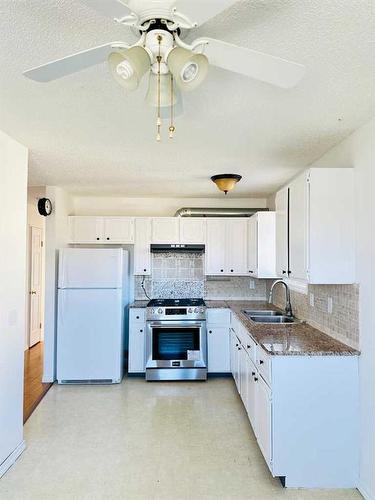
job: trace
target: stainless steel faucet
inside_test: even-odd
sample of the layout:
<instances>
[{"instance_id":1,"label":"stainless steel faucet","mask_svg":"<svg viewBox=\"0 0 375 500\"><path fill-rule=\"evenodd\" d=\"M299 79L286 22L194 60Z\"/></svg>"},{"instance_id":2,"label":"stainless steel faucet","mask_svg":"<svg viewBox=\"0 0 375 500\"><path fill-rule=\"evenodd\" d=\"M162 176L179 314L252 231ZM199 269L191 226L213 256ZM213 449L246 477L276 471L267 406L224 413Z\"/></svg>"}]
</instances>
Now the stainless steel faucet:
<instances>
[{"instance_id":1,"label":"stainless steel faucet","mask_svg":"<svg viewBox=\"0 0 375 500\"><path fill-rule=\"evenodd\" d=\"M269 303L272 303L273 294L274 286L280 283L280 284L284 285L285 289L286 302L285 309L285 315L289 317L293 317L291 302L290 297L290 291L288 286L286 282L281 279L277 280L272 284L269 295Z\"/></svg>"}]
</instances>

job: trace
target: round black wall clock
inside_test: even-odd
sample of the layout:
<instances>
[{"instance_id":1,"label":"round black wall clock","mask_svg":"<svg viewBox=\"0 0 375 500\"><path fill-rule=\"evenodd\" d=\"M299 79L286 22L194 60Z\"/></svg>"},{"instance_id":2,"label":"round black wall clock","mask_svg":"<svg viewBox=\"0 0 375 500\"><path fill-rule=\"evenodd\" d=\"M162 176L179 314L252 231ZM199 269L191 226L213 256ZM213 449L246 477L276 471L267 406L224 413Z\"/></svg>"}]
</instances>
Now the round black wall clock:
<instances>
[{"instance_id":1,"label":"round black wall clock","mask_svg":"<svg viewBox=\"0 0 375 500\"><path fill-rule=\"evenodd\" d=\"M46 198L42 198L38 200L38 211L40 215L45 216L49 216L52 212L52 203L50 199Z\"/></svg>"}]
</instances>

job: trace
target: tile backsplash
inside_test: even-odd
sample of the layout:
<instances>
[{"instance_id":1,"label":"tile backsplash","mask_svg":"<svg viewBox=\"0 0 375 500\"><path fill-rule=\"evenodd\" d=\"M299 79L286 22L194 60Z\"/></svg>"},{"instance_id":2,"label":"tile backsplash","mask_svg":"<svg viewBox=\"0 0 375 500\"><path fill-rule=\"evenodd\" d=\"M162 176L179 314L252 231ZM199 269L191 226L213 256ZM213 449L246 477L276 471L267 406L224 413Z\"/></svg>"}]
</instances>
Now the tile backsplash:
<instances>
[{"instance_id":1,"label":"tile backsplash","mask_svg":"<svg viewBox=\"0 0 375 500\"><path fill-rule=\"evenodd\" d=\"M304 320L312 326L324 332L332 337L345 343L355 348L359 348L359 286L355 284L351 285L309 285L307 295L291 290L291 301L294 315L299 319ZM285 308L285 293L283 287L278 286L274 292L274 304L278 307ZM329 311L329 300L332 304L332 312Z\"/></svg>"},{"instance_id":2,"label":"tile backsplash","mask_svg":"<svg viewBox=\"0 0 375 500\"><path fill-rule=\"evenodd\" d=\"M266 296L266 281L243 277L208 277L204 275L204 257L202 253L186 253L165 252L152 255L152 275L144 278L140 276L135 276L135 299L142 300L146 298L141 285L143 281L147 294L152 298L187 298L191 297L211 299L228 299L239 300L243 299L264 300Z\"/></svg>"}]
</instances>

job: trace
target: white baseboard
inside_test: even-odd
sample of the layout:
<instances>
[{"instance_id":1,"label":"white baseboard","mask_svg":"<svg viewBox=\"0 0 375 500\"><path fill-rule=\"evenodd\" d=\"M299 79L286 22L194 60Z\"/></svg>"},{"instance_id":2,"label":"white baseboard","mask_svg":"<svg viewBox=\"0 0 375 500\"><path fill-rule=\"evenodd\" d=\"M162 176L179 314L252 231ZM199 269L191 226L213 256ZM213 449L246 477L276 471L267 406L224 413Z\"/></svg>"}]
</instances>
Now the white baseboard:
<instances>
[{"instance_id":1,"label":"white baseboard","mask_svg":"<svg viewBox=\"0 0 375 500\"><path fill-rule=\"evenodd\" d=\"M361 482L360 481L360 486L359 484L358 489L361 494L365 499L366 500L375 500L375 493L371 492L367 486Z\"/></svg>"},{"instance_id":2,"label":"white baseboard","mask_svg":"<svg viewBox=\"0 0 375 500\"><path fill-rule=\"evenodd\" d=\"M0 478L5 474L8 469L12 466L22 453L25 450L26 446L24 439L16 448L0 465Z\"/></svg>"}]
</instances>

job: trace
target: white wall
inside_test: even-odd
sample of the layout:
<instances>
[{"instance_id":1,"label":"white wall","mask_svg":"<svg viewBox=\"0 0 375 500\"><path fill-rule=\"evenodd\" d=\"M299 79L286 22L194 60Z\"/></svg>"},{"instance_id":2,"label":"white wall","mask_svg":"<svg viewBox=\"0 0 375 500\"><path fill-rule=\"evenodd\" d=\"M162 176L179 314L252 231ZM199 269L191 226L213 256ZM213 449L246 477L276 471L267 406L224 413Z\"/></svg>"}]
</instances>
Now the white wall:
<instances>
[{"instance_id":1,"label":"white wall","mask_svg":"<svg viewBox=\"0 0 375 500\"><path fill-rule=\"evenodd\" d=\"M359 129L343 142L331 150L316 162L313 166L336 167L355 167L356 185L352 187L356 190L358 203L357 210L357 274L360 285L360 346L361 350L360 363L361 430L360 489L366 499L375 499L375 318L374 313L375 301L375 139L375 119Z\"/></svg>"},{"instance_id":2,"label":"white wall","mask_svg":"<svg viewBox=\"0 0 375 500\"><path fill-rule=\"evenodd\" d=\"M23 371L25 319L25 302L26 284L25 277L26 255L27 172L28 149L1 132L0 132L0 169L1 174L0 189L0 232L2 240L0 247L0 477L23 449Z\"/></svg>"},{"instance_id":3,"label":"white wall","mask_svg":"<svg viewBox=\"0 0 375 500\"><path fill-rule=\"evenodd\" d=\"M218 198L137 198L111 197L74 196L74 215L119 215L142 216L173 216L178 209L184 207L208 207L247 208L263 208L267 207L267 202L266 198L252 199L234 198L226 197L224 194Z\"/></svg>"},{"instance_id":4,"label":"white wall","mask_svg":"<svg viewBox=\"0 0 375 500\"><path fill-rule=\"evenodd\" d=\"M52 186L46 186L46 197L52 201L53 209L52 214L46 218L45 226L45 300L44 323L44 363L43 382L51 382L55 381L56 365L56 301L58 249L67 246L68 238L68 221L67 216L72 214L72 200L70 194L61 188Z\"/></svg>"},{"instance_id":5,"label":"white wall","mask_svg":"<svg viewBox=\"0 0 375 500\"><path fill-rule=\"evenodd\" d=\"M45 217L40 215L37 209L37 203L38 199L45 196L45 187L29 187L27 194L27 235L26 233L27 243L26 270L27 281L26 298L26 317L25 340L25 349L29 348L29 337L30 303L29 299L30 283L30 271L31 231L31 227L41 228L43 243L45 239ZM42 322L41 337L43 341L44 335L44 304L45 298L44 291L45 287L44 278L44 248L43 246L42 259L42 278L41 301L42 306L41 309L41 324Z\"/></svg>"}]
</instances>

